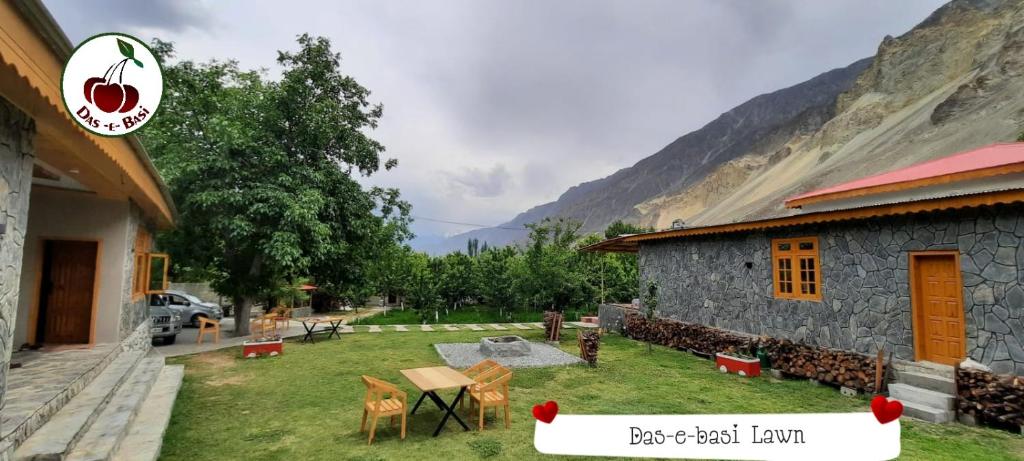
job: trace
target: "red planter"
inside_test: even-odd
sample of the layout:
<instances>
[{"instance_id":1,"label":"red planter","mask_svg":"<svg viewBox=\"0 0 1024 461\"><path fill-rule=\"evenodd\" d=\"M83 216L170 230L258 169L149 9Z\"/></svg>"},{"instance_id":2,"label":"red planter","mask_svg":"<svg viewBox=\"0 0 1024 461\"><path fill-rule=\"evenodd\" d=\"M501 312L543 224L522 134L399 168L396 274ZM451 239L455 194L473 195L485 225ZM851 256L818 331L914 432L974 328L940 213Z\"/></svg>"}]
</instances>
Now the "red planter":
<instances>
[{"instance_id":1,"label":"red planter","mask_svg":"<svg viewBox=\"0 0 1024 461\"><path fill-rule=\"evenodd\" d=\"M247 358L253 358L261 355L265 355L273 357L283 353L283 341L279 339L275 341L247 341L243 343L243 356Z\"/></svg>"},{"instance_id":2,"label":"red planter","mask_svg":"<svg viewBox=\"0 0 1024 461\"><path fill-rule=\"evenodd\" d=\"M716 365L722 373L729 372L737 374L741 376L754 377L760 376L761 371L759 358L748 359L717 353L716 356Z\"/></svg>"}]
</instances>

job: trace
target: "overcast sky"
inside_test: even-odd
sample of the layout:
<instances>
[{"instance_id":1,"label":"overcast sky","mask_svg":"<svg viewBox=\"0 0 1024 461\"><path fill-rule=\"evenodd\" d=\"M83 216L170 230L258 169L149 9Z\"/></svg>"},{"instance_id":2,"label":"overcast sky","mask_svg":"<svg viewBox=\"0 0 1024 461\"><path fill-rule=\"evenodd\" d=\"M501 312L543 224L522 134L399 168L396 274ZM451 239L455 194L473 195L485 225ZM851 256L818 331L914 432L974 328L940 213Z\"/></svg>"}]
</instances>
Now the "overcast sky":
<instances>
[{"instance_id":1,"label":"overcast sky","mask_svg":"<svg viewBox=\"0 0 1024 461\"><path fill-rule=\"evenodd\" d=\"M901 35L945 2L938 0L822 0L793 1L748 0L602 1L589 0L299 1L196 1L46 0L46 4L74 44L100 32L125 32L147 41L153 37L173 41L182 60L235 59L245 68L268 68L274 77L278 49L295 49L295 36L305 32L329 37L342 57L342 69L372 91L372 100L384 105L384 117L373 135L387 147L387 156L399 159L400 167L363 182L398 187L419 216L470 223L497 224L532 206L556 199L567 187L625 168L751 97L795 84L828 70L873 54L884 35ZM453 234L472 228L419 221L413 228L420 234Z\"/></svg>"}]
</instances>

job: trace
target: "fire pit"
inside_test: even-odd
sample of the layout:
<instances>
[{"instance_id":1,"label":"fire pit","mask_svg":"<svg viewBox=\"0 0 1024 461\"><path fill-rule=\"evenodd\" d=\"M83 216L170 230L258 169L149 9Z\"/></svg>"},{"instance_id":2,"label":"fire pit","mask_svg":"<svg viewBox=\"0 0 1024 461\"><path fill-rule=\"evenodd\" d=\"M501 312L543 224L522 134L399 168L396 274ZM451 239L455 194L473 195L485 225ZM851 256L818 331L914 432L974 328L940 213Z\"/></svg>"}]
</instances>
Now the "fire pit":
<instances>
[{"instance_id":1,"label":"fire pit","mask_svg":"<svg viewBox=\"0 0 1024 461\"><path fill-rule=\"evenodd\" d=\"M531 351L530 343L524 339L518 336L501 336L499 337L485 337L480 340L480 353L485 357L518 357L530 355Z\"/></svg>"}]
</instances>

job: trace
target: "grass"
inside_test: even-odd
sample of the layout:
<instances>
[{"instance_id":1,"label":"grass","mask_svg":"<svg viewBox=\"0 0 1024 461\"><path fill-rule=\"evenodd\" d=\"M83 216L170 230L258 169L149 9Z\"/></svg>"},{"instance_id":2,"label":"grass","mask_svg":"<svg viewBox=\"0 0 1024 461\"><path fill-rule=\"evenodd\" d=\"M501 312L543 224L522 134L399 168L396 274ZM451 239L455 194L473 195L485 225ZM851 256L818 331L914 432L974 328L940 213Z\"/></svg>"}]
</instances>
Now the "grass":
<instances>
[{"instance_id":1,"label":"grass","mask_svg":"<svg viewBox=\"0 0 1024 461\"><path fill-rule=\"evenodd\" d=\"M364 389L358 375L370 374L400 385L413 400L419 395L400 374L399 369L443 364L431 345L436 342L474 342L489 332L461 332L355 334L313 344L286 343L286 354L275 358L240 360L238 348L169 360L186 365L186 374L163 445L162 460L195 461L233 459L264 460L406 459L493 460L534 459L540 456L533 448L532 405L551 399L558 400L562 413L597 414L681 414L868 411L868 399L843 397L834 389L801 381L779 381L768 378L749 379L719 373L709 361L659 346L647 355L645 344L609 334L603 339L598 368L566 367L516 370L512 390L513 404L512 427L509 431L491 421L484 433L455 431L450 425L438 439L430 436L441 415L434 406L411 417L407 440L399 440L397 429L379 429L374 445L367 447L365 434L358 433ZM1022 459L1024 440L1020 436L996 430L954 425L938 425L902 420L903 460L999 460ZM530 340L541 340L541 330L522 332ZM566 339L562 348L575 354L575 342Z\"/></svg>"},{"instance_id":2,"label":"grass","mask_svg":"<svg viewBox=\"0 0 1024 461\"><path fill-rule=\"evenodd\" d=\"M534 322L543 322L543 312L522 310L502 311L495 307L479 305L461 307L457 310L449 310L447 315L443 309L439 311L439 319L435 321L433 310L428 310L425 320L430 324L474 324ZM420 317L420 312L412 309L389 308L386 316L383 313L369 317L364 317L349 324L356 325L412 325L424 323ZM583 311L565 311L565 318L572 321L576 321Z\"/></svg>"}]
</instances>

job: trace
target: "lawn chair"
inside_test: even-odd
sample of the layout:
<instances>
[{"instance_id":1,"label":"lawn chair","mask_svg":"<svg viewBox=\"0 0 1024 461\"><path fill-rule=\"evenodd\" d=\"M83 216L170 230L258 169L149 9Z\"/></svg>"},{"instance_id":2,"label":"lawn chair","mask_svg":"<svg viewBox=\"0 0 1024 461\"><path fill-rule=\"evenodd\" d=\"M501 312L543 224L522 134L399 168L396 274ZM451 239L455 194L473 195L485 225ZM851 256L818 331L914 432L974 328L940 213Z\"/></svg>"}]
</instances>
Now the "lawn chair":
<instances>
[{"instance_id":1,"label":"lawn chair","mask_svg":"<svg viewBox=\"0 0 1024 461\"><path fill-rule=\"evenodd\" d=\"M490 359L485 359L465 370L461 373L469 378L479 382L473 387L475 388L480 386L480 382L477 378L489 371L497 367L502 367L499 363ZM461 399L459 404L460 410L464 410L465 399Z\"/></svg>"},{"instance_id":2,"label":"lawn chair","mask_svg":"<svg viewBox=\"0 0 1024 461\"><path fill-rule=\"evenodd\" d=\"M479 428L482 432L484 428L484 415L486 407L494 407L495 420L497 417L497 407L503 407L506 430L510 427L510 405L509 384L513 374L509 369L500 366L491 369L478 376L478 384L469 388L470 406L470 413L476 413L474 405L478 406Z\"/></svg>"},{"instance_id":3,"label":"lawn chair","mask_svg":"<svg viewBox=\"0 0 1024 461\"><path fill-rule=\"evenodd\" d=\"M368 415L372 415L369 431L368 445L372 444L375 434L378 418L382 416L390 416L390 425L394 428L396 416L401 415L401 440L406 437L406 422L407 394L388 382L362 374L362 380L367 389L364 401L364 409L360 428L360 432L364 432Z\"/></svg>"},{"instance_id":4,"label":"lawn chair","mask_svg":"<svg viewBox=\"0 0 1024 461\"><path fill-rule=\"evenodd\" d=\"M212 320L206 317L198 316L199 324L199 330L197 340L197 344L202 344L204 335L209 334L214 334L214 343L219 343L220 329L220 322L217 320Z\"/></svg>"},{"instance_id":5,"label":"lawn chair","mask_svg":"<svg viewBox=\"0 0 1024 461\"><path fill-rule=\"evenodd\" d=\"M252 336L256 338L267 337L274 337L278 336L277 321L277 314L270 313L253 320L250 324L250 329Z\"/></svg>"},{"instance_id":6,"label":"lawn chair","mask_svg":"<svg viewBox=\"0 0 1024 461\"><path fill-rule=\"evenodd\" d=\"M273 312L275 316L276 328L281 331L284 331L288 329L290 320L292 319L293 308L289 308L282 306L278 306L280 307L275 308Z\"/></svg>"}]
</instances>

